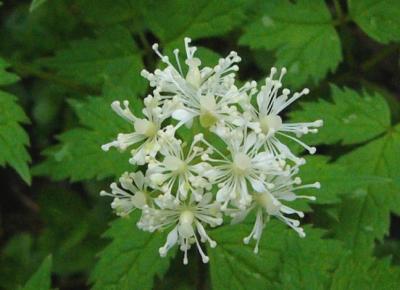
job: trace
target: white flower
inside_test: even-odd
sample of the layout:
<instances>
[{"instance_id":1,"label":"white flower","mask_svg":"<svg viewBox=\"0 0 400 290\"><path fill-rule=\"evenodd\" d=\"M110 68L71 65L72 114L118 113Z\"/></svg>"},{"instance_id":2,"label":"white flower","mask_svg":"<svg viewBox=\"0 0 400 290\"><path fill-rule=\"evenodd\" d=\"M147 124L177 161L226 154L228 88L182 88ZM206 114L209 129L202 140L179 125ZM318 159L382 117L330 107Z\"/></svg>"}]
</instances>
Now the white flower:
<instances>
[{"instance_id":1,"label":"white flower","mask_svg":"<svg viewBox=\"0 0 400 290\"><path fill-rule=\"evenodd\" d=\"M248 244L252 238L257 241L253 252L258 253L259 244L265 224L269 220L270 216L274 216L289 226L297 232L300 237L305 237L304 231L300 226L300 221L285 216L294 214L302 218L305 214L283 204L281 201L289 202L300 198L312 200L316 200L314 196L302 195L296 195L295 191L306 188L320 188L319 182L311 184L301 185L301 179L293 176L298 172L298 166L295 166L290 169L290 175L269 176L267 179L275 185L272 188L262 192L255 192L252 194L253 200L252 204L244 210L240 211L231 210L232 222L235 223L242 221L252 210L257 209L256 218L253 228L250 234L244 239L244 243Z\"/></svg>"},{"instance_id":2,"label":"white flower","mask_svg":"<svg viewBox=\"0 0 400 290\"><path fill-rule=\"evenodd\" d=\"M265 147L274 154L283 158L287 158L301 165L303 159L296 157L289 149L278 137L284 137L293 140L302 146L312 154L316 151L315 147L311 147L302 142L298 138L307 133L317 133L319 128L323 125L322 119L314 122L298 123L284 123L280 115L283 110L302 96L309 93L308 88L304 89L300 92L296 92L289 98L290 92L286 87L280 94L282 83L282 79L287 70L284 68L282 69L279 79L273 79L277 69L272 67L270 75L266 80L265 84L258 93L256 97L257 108L250 103L250 100L242 106L244 107L245 115L250 115L251 120L250 127L264 135L266 140ZM291 136L294 134L296 137Z\"/></svg>"},{"instance_id":3,"label":"white flower","mask_svg":"<svg viewBox=\"0 0 400 290\"><path fill-rule=\"evenodd\" d=\"M203 196L204 189L211 190L211 184L202 175L205 171L209 169L210 165L205 162L198 162L199 157L204 153L204 149L195 145L199 142L193 141L186 155L183 150L184 146L180 140L172 139L159 151L164 156L162 162L154 158L150 160L149 159L148 170L146 174L152 183L153 187L158 189L169 195L174 194L177 199L185 200L187 197L189 192L191 192L196 200L200 200Z\"/></svg>"},{"instance_id":4,"label":"white flower","mask_svg":"<svg viewBox=\"0 0 400 290\"><path fill-rule=\"evenodd\" d=\"M115 182L110 185L111 193L105 191L101 191L99 195L106 196L110 196L114 198L111 204L111 206L115 211L117 215L122 216L126 216L136 208L141 209L148 203L147 181L144 177L142 172L139 171L134 173L129 173L125 172L119 179L121 186L120 188Z\"/></svg>"},{"instance_id":5,"label":"white flower","mask_svg":"<svg viewBox=\"0 0 400 290\"><path fill-rule=\"evenodd\" d=\"M213 198L211 193L207 193L203 197L200 202L196 202L192 196L186 201L180 201L169 195L163 195L158 197L155 201L157 207L149 207L145 206L143 209L143 214L137 225L143 230L152 232L156 230L161 230L169 227L173 227L169 233L165 245L159 249L160 256L165 257L170 248L178 244L184 253L183 263L188 264L187 252L190 248L195 243L204 263L207 263L209 260L208 256L204 253L200 245L198 235L202 243L209 242L211 247L215 247L217 243L207 235L204 224L214 227L222 224L222 217L218 204L212 201Z\"/></svg>"},{"instance_id":6,"label":"white flower","mask_svg":"<svg viewBox=\"0 0 400 290\"><path fill-rule=\"evenodd\" d=\"M255 132L247 133L246 129L242 130L238 129L224 135L224 140L229 151L228 157L210 144L203 138L203 142L216 152L220 159L213 158L208 154L203 154L203 160L210 161L213 167L205 173L208 179L218 185L219 189L216 195L216 201L223 203L222 208L225 209L231 200L235 206L243 208L250 204L252 200L250 193L253 189L258 192L262 192L274 185L266 180L267 175L276 174L286 174L282 169L281 165L271 153L264 151L260 151L262 145ZM249 182L252 188L247 187Z\"/></svg>"},{"instance_id":7,"label":"white flower","mask_svg":"<svg viewBox=\"0 0 400 290\"><path fill-rule=\"evenodd\" d=\"M153 90L144 100L143 119L136 116L130 111L128 101L111 103L113 110L132 125L134 132L118 134L117 139L101 147L106 151L113 147L124 150L131 146L131 164L143 165L137 173L124 173L119 180L120 185L111 183L111 193L102 190L101 195L113 197L111 206L119 216L125 216L137 209L142 212L137 227L148 232L168 230L165 244L158 250L163 258L172 247L179 245L184 254L183 263L188 264L187 251L195 244L204 264L210 260L199 244L208 242L212 248L218 244L207 235L206 229L222 225L224 216L232 217L232 223L241 222L251 211L257 215L251 233L243 240L247 245L253 238L256 242L254 253L258 252L259 244L266 222L272 217L276 217L304 237L300 222L292 216L304 217L304 213L289 206L291 201L301 198L314 200L313 196L296 195L298 190L306 188L320 188L319 183L301 185L298 167L306 161L294 155L283 141L292 139L313 154L316 149L303 143L298 138L307 133L316 133L322 124L321 120L305 123L283 123L282 111L303 95L309 94L307 88L290 96L290 90L282 89L282 78L286 71L282 69L279 79L273 79L277 71L274 67L264 86L258 90L255 81L246 83L239 89L235 84L235 76L240 58L234 51L225 58L221 58L215 67L201 67L201 61L194 56L197 48L190 46L191 39L185 37L186 65L182 68L179 58L179 50L174 50L176 65L172 64L167 56L161 55L157 43L152 47L166 67L150 73L143 69L142 76L148 79ZM195 119L192 135L184 126L190 127ZM186 142L180 140L183 135Z\"/></svg>"},{"instance_id":8,"label":"white flower","mask_svg":"<svg viewBox=\"0 0 400 290\"><path fill-rule=\"evenodd\" d=\"M158 49L158 44L153 44L153 49L161 59L167 66L164 70L157 69L154 74L143 70L141 75L150 81L150 85L156 88L155 91L163 100L173 99L181 103L181 107L172 113L172 117L184 123L190 125L194 117L199 116L201 125L207 128L212 126L219 122L236 123L240 117L236 105L241 98L245 98L246 92L255 86L254 82L246 84L239 90L235 85L234 72L238 70L236 63L240 61L240 57L238 57L236 52L232 52L225 58L221 58L215 68L205 67L200 70L201 60L193 56L198 48L189 46L191 39L185 38L186 59L185 63L188 67L186 75L183 72L179 59L179 49L174 50L177 66L172 65L168 57L161 54Z\"/></svg>"},{"instance_id":9,"label":"white flower","mask_svg":"<svg viewBox=\"0 0 400 290\"><path fill-rule=\"evenodd\" d=\"M102 150L107 151L112 147L116 147L123 151L132 145L139 144L139 146L131 151L132 155L130 162L134 164L144 165L145 161L145 157L149 155L154 157L160 148L160 135L161 125L164 120L170 116L170 112L171 104L169 103L165 104L163 108L156 106L147 106L142 110L146 118L144 119L139 118L134 115L129 108L129 101L123 101L124 108L121 107L121 103L118 101L114 101L111 106L114 111L121 117L132 124L135 130L133 133L122 133L118 134L117 139L109 143L102 145ZM148 97L146 101L149 105L153 99Z\"/></svg>"}]
</instances>

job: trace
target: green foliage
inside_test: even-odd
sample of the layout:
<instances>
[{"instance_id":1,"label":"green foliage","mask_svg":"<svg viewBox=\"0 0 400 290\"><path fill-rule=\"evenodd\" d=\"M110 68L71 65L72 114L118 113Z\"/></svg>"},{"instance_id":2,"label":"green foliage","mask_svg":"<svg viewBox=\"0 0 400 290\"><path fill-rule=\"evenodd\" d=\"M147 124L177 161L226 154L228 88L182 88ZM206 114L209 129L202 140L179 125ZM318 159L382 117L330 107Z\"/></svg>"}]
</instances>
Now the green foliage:
<instances>
[{"instance_id":1,"label":"green foliage","mask_svg":"<svg viewBox=\"0 0 400 290\"><path fill-rule=\"evenodd\" d=\"M164 44L170 44L170 47L175 47L184 37L189 36L194 39L205 37L216 36L226 33L236 26L239 25L244 18L244 8L246 5L246 1L242 0L225 1L211 0L192 1L188 0L168 0L166 1L147 1L143 9L145 18L149 28L160 38ZM171 18L164 15L175 15ZM174 26L174 30L169 28Z\"/></svg>"},{"instance_id":2,"label":"green foliage","mask_svg":"<svg viewBox=\"0 0 400 290\"><path fill-rule=\"evenodd\" d=\"M143 66L141 60L139 51L131 37L129 31L121 26L116 27L106 28L98 33L95 39L85 39L77 41L71 43L70 47L57 52L54 58L42 61L44 65L56 70L58 75L74 80L81 84L96 86L102 84L113 86L117 85L126 88L125 94L141 91L143 87L143 80L131 77L138 74Z\"/></svg>"},{"instance_id":3,"label":"green foliage","mask_svg":"<svg viewBox=\"0 0 400 290\"><path fill-rule=\"evenodd\" d=\"M51 277L52 257L48 256L42 263L38 270L35 273L29 280L21 290L51 290Z\"/></svg>"},{"instance_id":4,"label":"green foliage","mask_svg":"<svg viewBox=\"0 0 400 290\"><path fill-rule=\"evenodd\" d=\"M391 210L399 214L400 198L399 194L400 184L400 175L398 170L400 141L400 126L398 125L389 129L385 135L364 145L341 157L339 162L347 165L352 172L356 172L380 176L390 178L392 182L385 184L371 184L366 191L359 191L345 199L340 208L340 218L341 222L335 226L335 230L339 238L343 239L349 246L355 250L372 249L374 239L381 239L388 233Z\"/></svg>"},{"instance_id":5,"label":"green foliage","mask_svg":"<svg viewBox=\"0 0 400 290\"><path fill-rule=\"evenodd\" d=\"M113 240L100 254L100 258L96 266L92 272L91 280L94 284L92 289L97 290L108 289L112 290L116 289L120 290L137 289L139 290L152 289L153 281L156 276L161 277L168 268L170 255L162 260L157 249L164 244L168 232L145 233L136 228L136 223L140 215L136 213L127 218L118 220L113 222L109 230L105 233L105 237Z\"/></svg>"},{"instance_id":6,"label":"green foliage","mask_svg":"<svg viewBox=\"0 0 400 290\"><path fill-rule=\"evenodd\" d=\"M241 238L247 236L251 229L250 225L238 225L234 227L217 229L213 231L213 236L219 244L218 249L209 249L211 258L211 282L214 289L291 289L295 290L324 289L394 289L399 280L400 268L390 266L390 260L379 261L369 258L361 262L350 252L346 250L340 242L336 240L323 238L323 231L310 228L306 229L307 237L303 239L299 238L296 234L276 222L271 221L267 226L260 244L261 249L259 255L254 255L252 245L243 246Z\"/></svg>"},{"instance_id":7,"label":"green foliage","mask_svg":"<svg viewBox=\"0 0 400 290\"><path fill-rule=\"evenodd\" d=\"M299 86L309 81L316 83L321 79L330 71L334 71L342 59L341 46L339 37L333 26L331 15L328 8L323 0L301 0L294 3L287 0L283 1L276 0L272 1L265 1L258 18L247 26L243 35L240 40L241 44L247 45L254 49L261 48L269 50L274 50L277 58L276 66L281 67L287 67L288 71L287 82L295 86Z\"/></svg>"},{"instance_id":8,"label":"green foliage","mask_svg":"<svg viewBox=\"0 0 400 290\"><path fill-rule=\"evenodd\" d=\"M380 1L370 0L348 0L350 16L369 36L382 43L386 43L394 41L400 41L400 21L399 17L400 11L400 3L396 0L384 0Z\"/></svg>"},{"instance_id":9,"label":"green foliage","mask_svg":"<svg viewBox=\"0 0 400 290\"><path fill-rule=\"evenodd\" d=\"M8 164L15 169L28 185L31 181L31 177L29 172L28 163L31 160L26 148L29 144L29 137L21 125L29 123L29 120L21 107L17 104L17 97L4 91L0 90L0 165L4 166ZM9 66L4 60L0 58L0 86L10 85L16 83L19 79L17 75L7 72L6 70Z\"/></svg>"},{"instance_id":10,"label":"green foliage","mask_svg":"<svg viewBox=\"0 0 400 290\"><path fill-rule=\"evenodd\" d=\"M70 103L80 120L81 127L74 128L65 132L59 136L60 144L49 148L43 154L48 158L43 163L39 165L34 169L34 173L38 175L47 175L56 180L68 178L72 181L76 181L95 178L103 178L111 176L118 176L124 172L130 170L134 170L134 167L128 163L129 156L129 152L122 153L115 150L106 153L101 149L101 145L109 142L116 137L117 132L128 132L133 129L127 122L123 120L112 111L110 106L111 102L110 98L91 97L84 101L71 101ZM137 104L136 98L130 98L132 104Z\"/></svg>"},{"instance_id":11,"label":"green foliage","mask_svg":"<svg viewBox=\"0 0 400 290\"><path fill-rule=\"evenodd\" d=\"M377 136L385 132L390 127L390 113L388 105L383 97L378 93L369 94L365 92L362 95L355 91L348 88L341 89L332 85L331 92L332 102L322 99L317 102L308 103L304 103L302 110L295 111L291 115L293 121L305 120L312 121L319 119L323 119L325 125L319 130L318 134L307 136L307 141L316 144L333 144L339 142L343 144L351 144L364 142Z\"/></svg>"},{"instance_id":12,"label":"green foliage","mask_svg":"<svg viewBox=\"0 0 400 290\"><path fill-rule=\"evenodd\" d=\"M307 163L303 167L300 176L304 184L313 183L315 180L315 171L319 172L318 180L321 184L322 190L312 189L303 190L305 194L318 196L315 202L317 204L331 204L340 202L344 194L351 192L356 192L364 190L371 184L378 184L380 185L388 183L390 179L381 178L374 176L374 172L365 172L365 174L357 171L353 173L347 166L337 163L329 162L329 157L320 155L307 157L306 159Z\"/></svg>"}]
</instances>

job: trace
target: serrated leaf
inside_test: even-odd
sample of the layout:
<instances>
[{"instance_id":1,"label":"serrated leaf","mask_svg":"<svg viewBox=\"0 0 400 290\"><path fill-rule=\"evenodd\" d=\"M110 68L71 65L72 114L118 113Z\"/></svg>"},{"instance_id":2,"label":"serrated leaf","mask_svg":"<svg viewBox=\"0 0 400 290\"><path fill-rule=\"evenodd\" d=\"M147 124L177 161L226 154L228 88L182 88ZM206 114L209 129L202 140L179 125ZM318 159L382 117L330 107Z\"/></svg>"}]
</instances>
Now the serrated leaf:
<instances>
[{"instance_id":1,"label":"serrated leaf","mask_svg":"<svg viewBox=\"0 0 400 290\"><path fill-rule=\"evenodd\" d=\"M294 3L288 0L283 1L277 0L265 1L259 17L245 28L245 32L241 38L239 43L249 46L254 49L262 48L276 51L276 55L277 59L276 66L280 67L285 66L288 70L286 81L295 86L299 86L311 80L315 83L322 79L330 71L335 71L342 58L340 39L332 24L331 16L328 8L323 0L299 0Z\"/></svg>"},{"instance_id":2,"label":"serrated leaf","mask_svg":"<svg viewBox=\"0 0 400 290\"><path fill-rule=\"evenodd\" d=\"M215 249L209 248L211 279L213 289L303 289L321 289L329 280L329 272L338 264L338 260L342 252L341 243L337 241L322 239L323 231L307 228L307 237L302 239L295 233L277 221L271 221L266 226L260 244L260 250L257 255L253 253L253 245L244 245L242 239L250 233L251 225L242 224L231 226L225 226L209 232L211 236L217 241L218 245Z\"/></svg>"},{"instance_id":3,"label":"serrated leaf","mask_svg":"<svg viewBox=\"0 0 400 290\"><path fill-rule=\"evenodd\" d=\"M77 41L71 43L70 47L56 52L56 55L52 58L42 61L42 64L56 70L58 75L75 80L82 84L96 86L103 84L107 85L111 84L130 89L131 93L141 92L145 88L144 81L140 76L140 72L142 68L141 56L129 31L121 26L118 26L102 30L95 39L84 39Z\"/></svg>"},{"instance_id":4,"label":"serrated leaf","mask_svg":"<svg viewBox=\"0 0 400 290\"><path fill-rule=\"evenodd\" d=\"M169 259L172 253L165 258L159 256L158 248L164 244L168 231L151 233L141 231L137 228L136 223L139 217L139 213L135 212L130 217L114 221L109 230L105 233L105 237L112 239L111 243L101 252L99 261L93 270L90 279L93 284L92 290L101 290L105 289L112 290L126 290L135 289L139 290L152 289L153 281L156 276L161 277L166 271L169 265Z\"/></svg>"},{"instance_id":5,"label":"serrated leaf","mask_svg":"<svg viewBox=\"0 0 400 290\"><path fill-rule=\"evenodd\" d=\"M204 37L208 37L220 35L229 31L236 26L241 23L244 17L244 10L247 3L243 0L222 1L214 0L203 0L199 1L181 0L168 0L166 1L147 1L144 7L145 18L149 27L161 40L164 44L178 42L182 41L184 37L190 37L194 39Z\"/></svg>"},{"instance_id":6,"label":"serrated leaf","mask_svg":"<svg viewBox=\"0 0 400 290\"><path fill-rule=\"evenodd\" d=\"M356 149L340 158L339 162L346 165L354 172L374 175L389 178L393 181L386 184L376 184L370 185L365 192L359 192L358 196L352 196L344 200L340 208L340 222L335 227L336 236L345 241L349 247L355 250L371 249L374 239L382 239L389 231L390 211L392 210L398 213L400 205L400 173L398 169L400 162L400 156L399 152L400 144L400 124L389 130L384 136L365 145Z\"/></svg>"},{"instance_id":7,"label":"serrated leaf","mask_svg":"<svg viewBox=\"0 0 400 290\"><path fill-rule=\"evenodd\" d=\"M116 150L112 150L105 152L101 149L101 145L112 141L119 132L128 132L133 130L128 123L114 113L110 106L113 98L91 97L84 101L70 101L80 121L82 127L77 127L65 132L58 136L59 144L44 150L43 155L47 158L44 162L33 168L34 175L46 175L56 180L59 180L68 178L72 181L77 181L95 178L101 179L107 177L113 177L118 176L126 171L132 171L135 167L129 164L129 150L122 152ZM140 101L133 98L127 98L136 109L141 107Z\"/></svg>"},{"instance_id":8,"label":"serrated leaf","mask_svg":"<svg viewBox=\"0 0 400 290\"><path fill-rule=\"evenodd\" d=\"M393 41L400 41L400 2L396 0L382 0L378 1L374 0L348 0L348 5L351 18L360 26L362 30L377 41L383 43L387 43Z\"/></svg>"},{"instance_id":9,"label":"serrated leaf","mask_svg":"<svg viewBox=\"0 0 400 290\"><path fill-rule=\"evenodd\" d=\"M49 257L45 258L38 270L20 290L50 290L51 288L51 276L52 258L51 256L47 256Z\"/></svg>"},{"instance_id":10,"label":"serrated leaf","mask_svg":"<svg viewBox=\"0 0 400 290\"><path fill-rule=\"evenodd\" d=\"M0 166L4 166L8 164L16 170L26 183L30 184L31 180L28 164L31 160L26 148L29 144L29 137L21 125L29 123L29 120L21 107L17 104L17 97L13 95L0 90ZM12 84L18 81L19 77L6 71L8 65L4 60L0 58L0 86Z\"/></svg>"},{"instance_id":11,"label":"serrated leaf","mask_svg":"<svg viewBox=\"0 0 400 290\"><path fill-rule=\"evenodd\" d=\"M300 122L322 119L325 123L319 130L318 134L311 134L304 136L304 140L313 144L333 144L340 141L344 144L355 144L369 140L385 132L390 127L390 110L384 98L378 93L371 94L366 92L360 93L345 87L341 89L333 85L331 89L332 102L327 101L322 99L316 102L302 103L302 110L293 111L290 115L292 120Z\"/></svg>"}]
</instances>

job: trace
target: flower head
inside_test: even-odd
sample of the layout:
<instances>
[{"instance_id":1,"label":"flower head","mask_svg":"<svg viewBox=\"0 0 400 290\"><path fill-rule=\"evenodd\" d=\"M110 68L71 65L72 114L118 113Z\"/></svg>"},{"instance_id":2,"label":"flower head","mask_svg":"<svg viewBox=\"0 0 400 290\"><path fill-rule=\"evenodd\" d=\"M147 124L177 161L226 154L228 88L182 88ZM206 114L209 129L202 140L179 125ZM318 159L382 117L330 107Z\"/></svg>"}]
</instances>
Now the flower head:
<instances>
[{"instance_id":1,"label":"flower head","mask_svg":"<svg viewBox=\"0 0 400 290\"><path fill-rule=\"evenodd\" d=\"M252 210L256 209L256 219L251 233L244 239L244 243L249 243L252 238L257 241L253 252L257 253L259 244L265 224L273 215L296 231L300 237L305 237L304 230L300 227L300 223L298 220L288 217L288 215L296 215L301 218L304 217L304 213L296 210L284 204L284 202L289 202L298 199L304 199L315 200L315 196L303 195L298 195L294 192L298 190L308 188L320 188L319 182L311 184L301 185L301 179L295 176L299 170L297 165L289 169L290 175L268 176L267 180L275 186L262 192L253 192L252 197L252 204L244 210L240 211L231 211L231 215L233 218L233 223L236 223L244 219Z\"/></svg>"},{"instance_id":2,"label":"flower head","mask_svg":"<svg viewBox=\"0 0 400 290\"><path fill-rule=\"evenodd\" d=\"M269 151L277 156L280 155L284 158L287 158L300 164L304 161L300 158L296 157L290 150L281 140L283 138L291 139L302 146L312 154L316 151L315 147L311 147L302 142L298 138L307 133L317 133L318 129L323 123L321 119L313 122L297 123L284 123L281 116L282 111L302 96L309 94L309 89L305 88L300 92L296 92L290 97L290 90L285 88L281 92L282 84L282 79L286 72L284 67L278 79L274 79L277 69L272 67L270 75L266 80L265 84L256 95L256 100L257 106L253 106L250 97L244 105L245 113L252 122L247 123L257 132L261 133L265 139L265 146ZM291 136L294 134L296 137Z\"/></svg>"},{"instance_id":3,"label":"flower head","mask_svg":"<svg viewBox=\"0 0 400 290\"><path fill-rule=\"evenodd\" d=\"M222 215L219 209L219 205L214 201L211 193L206 193L199 202L196 202L192 195L187 201L181 201L170 195L162 195L155 200L156 207L144 207L142 217L138 223L138 227L146 231L152 232L156 230L163 230L172 227L167 237L166 244L159 249L160 256L164 257L171 248L177 244L184 253L184 264L188 264L187 252L194 243L195 243L204 263L208 263L209 259L200 246L200 242L208 242L212 248L217 245L215 241L210 238L207 234L204 225L208 225L214 227L222 224Z\"/></svg>"},{"instance_id":4,"label":"flower head","mask_svg":"<svg viewBox=\"0 0 400 290\"><path fill-rule=\"evenodd\" d=\"M101 196L109 196L113 197L113 202L112 200L111 206L115 211L117 215L122 216L126 216L136 208L141 209L147 204L148 200L147 185L147 181L144 177L142 172L138 171L139 172L131 173L126 172L120 177L119 181L121 185L120 188L115 182L110 185L111 190L111 194L105 191L101 191Z\"/></svg>"},{"instance_id":5,"label":"flower head","mask_svg":"<svg viewBox=\"0 0 400 290\"><path fill-rule=\"evenodd\" d=\"M211 186L208 180L204 178L204 173L210 168L209 164L200 160L200 156L206 151L201 147L197 146L198 141L194 141L185 155L182 140L172 139L160 151L163 158L161 161L153 158L149 161L147 174L154 187L159 189L169 195L174 194L178 200L179 198L185 201L190 191L196 200L200 200L203 196L204 189L210 190Z\"/></svg>"},{"instance_id":6,"label":"flower head","mask_svg":"<svg viewBox=\"0 0 400 290\"><path fill-rule=\"evenodd\" d=\"M153 73L143 70L141 75L150 81L150 85L156 88L155 90L162 100L169 100L173 99L180 103L180 108L174 111L172 116L183 123L190 124L194 117L199 117L200 123L205 127L211 127L221 122L234 123L240 116L236 105L240 99L245 97L246 93L252 86L248 83L239 90L235 85L235 73L238 69L237 63L241 61L236 52L232 52L225 58L221 58L216 66L212 68L208 67L204 67L200 69L201 63L200 59L193 56L198 48L189 46L191 39L185 38L186 61L187 70L184 74L179 58L179 49L174 50L177 68L170 62L169 57L161 54L158 49L158 44L153 45L153 49L160 58L167 66L164 70L157 70Z\"/></svg>"},{"instance_id":7,"label":"flower head","mask_svg":"<svg viewBox=\"0 0 400 290\"><path fill-rule=\"evenodd\" d=\"M144 118L139 118L134 115L129 108L129 102L124 100L122 108L120 101L114 101L111 106L114 111L121 117L132 124L135 132L127 133L122 133L118 134L117 139L109 143L102 145L102 150L107 151L112 147L116 147L122 150L124 150L133 145L140 144L135 148L131 150L132 158L130 159L131 163L142 165L145 163L145 157L149 155L154 157L160 148L160 132L162 123L166 118L170 117L170 111L171 103L166 103L163 107L153 106L146 106L143 110ZM149 97L147 100L150 103Z\"/></svg>"}]
</instances>

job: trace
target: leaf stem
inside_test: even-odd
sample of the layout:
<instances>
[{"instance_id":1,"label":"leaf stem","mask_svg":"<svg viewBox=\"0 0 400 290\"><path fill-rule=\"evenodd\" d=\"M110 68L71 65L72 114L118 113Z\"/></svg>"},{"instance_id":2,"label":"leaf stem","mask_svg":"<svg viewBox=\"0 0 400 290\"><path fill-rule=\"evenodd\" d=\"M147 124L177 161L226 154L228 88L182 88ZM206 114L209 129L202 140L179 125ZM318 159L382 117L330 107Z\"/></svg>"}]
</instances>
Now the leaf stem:
<instances>
[{"instance_id":1,"label":"leaf stem","mask_svg":"<svg viewBox=\"0 0 400 290\"><path fill-rule=\"evenodd\" d=\"M9 61L11 63L12 67L19 75L23 77L27 75L36 77L40 79L52 82L60 85L85 95L89 94L94 95L100 94L100 91L96 90L97 89L87 87L75 82L71 80L65 79L51 73L42 71L43 70L38 69L31 65Z\"/></svg>"},{"instance_id":2,"label":"leaf stem","mask_svg":"<svg viewBox=\"0 0 400 290\"><path fill-rule=\"evenodd\" d=\"M366 72L373 68L373 67L384 59L388 56L395 52L398 52L399 50L399 46L397 45L390 45L385 47L377 53L371 58L362 63L361 66L362 71Z\"/></svg>"},{"instance_id":3,"label":"leaf stem","mask_svg":"<svg viewBox=\"0 0 400 290\"><path fill-rule=\"evenodd\" d=\"M333 0L335 8L335 9L337 16L340 21L345 18L343 11L339 2L339 0Z\"/></svg>"}]
</instances>

